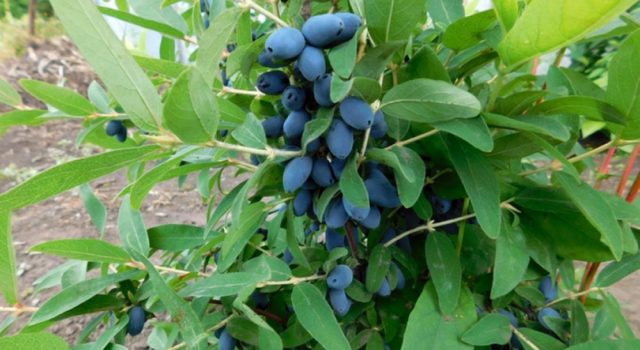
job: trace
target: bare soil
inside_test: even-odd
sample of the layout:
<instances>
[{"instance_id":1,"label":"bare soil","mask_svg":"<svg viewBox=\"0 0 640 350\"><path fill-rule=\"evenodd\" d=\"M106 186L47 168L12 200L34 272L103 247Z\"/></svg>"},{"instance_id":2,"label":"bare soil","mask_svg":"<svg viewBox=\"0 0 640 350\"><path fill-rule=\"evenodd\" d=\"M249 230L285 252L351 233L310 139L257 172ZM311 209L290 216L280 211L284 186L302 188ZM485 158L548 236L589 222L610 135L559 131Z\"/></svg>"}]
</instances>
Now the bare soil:
<instances>
[{"instance_id":1,"label":"bare soil","mask_svg":"<svg viewBox=\"0 0 640 350\"><path fill-rule=\"evenodd\" d=\"M25 305L39 306L58 290L54 289L39 295L34 295L32 285L35 280L61 263L62 259L28 252L29 248L40 242L62 238L99 237L99 233L92 223L76 189L32 206L19 210L13 214L13 233L17 254L20 298ZM74 139L81 130L79 121L55 121L36 127L14 127L0 138L0 194L34 174L55 165L76 158L101 152L97 147L89 146L74 147ZM52 41L30 45L26 56L19 60L0 62L0 75L12 83L21 78L38 79L56 83L64 77L67 86L85 94L89 83L96 78L67 38L60 38ZM204 224L206 207L202 202L192 179L180 190L174 180L158 186L151 192L142 209L147 227L167 223ZM106 239L113 242L119 241L115 226L119 201L115 196L127 183L126 174L120 172L90 183L96 194L108 208ZM640 334L640 283L640 273L627 278L611 289L619 299L625 314L634 327L636 334ZM71 342L75 341L90 317L82 317L62 321L49 329ZM128 349L147 349L145 335L129 340ZM37 101L24 94L25 104L35 107L44 107ZM24 314L16 324L23 325L29 318ZM618 165L612 171L619 174L621 169ZM0 314L0 324L8 315ZM7 305L0 295L0 305ZM608 181L608 188L612 186L613 181Z\"/></svg>"}]
</instances>

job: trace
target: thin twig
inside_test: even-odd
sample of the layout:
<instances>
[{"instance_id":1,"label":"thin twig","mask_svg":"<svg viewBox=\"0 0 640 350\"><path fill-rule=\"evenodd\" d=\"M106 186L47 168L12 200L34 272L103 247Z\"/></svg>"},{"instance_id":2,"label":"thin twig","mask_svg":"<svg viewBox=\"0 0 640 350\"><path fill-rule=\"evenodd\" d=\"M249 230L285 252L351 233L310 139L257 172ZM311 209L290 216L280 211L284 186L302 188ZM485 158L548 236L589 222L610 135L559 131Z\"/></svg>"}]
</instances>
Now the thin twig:
<instances>
[{"instance_id":1,"label":"thin twig","mask_svg":"<svg viewBox=\"0 0 640 350\"><path fill-rule=\"evenodd\" d=\"M200 342L205 339L210 335L210 333L214 332L219 329L224 327L230 320L234 315L231 315L226 318L217 324L210 328L201 336L196 339L196 342ZM182 342L168 349L171 350L178 350L183 348L187 346L187 342Z\"/></svg>"},{"instance_id":2,"label":"thin twig","mask_svg":"<svg viewBox=\"0 0 640 350\"><path fill-rule=\"evenodd\" d=\"M270 19L276 23L278 25L282 27L288 27L289 25L284 21L280 18L274 15L274 14L258 4L252 0L241 0L240 5L251 8L252 9Z\"/></svg>"},{"instance_id":3,"label":"thin twig","mask_svg":"<svg viewBox=\"0 0 640 350\"><path fill-rule=\"evenodd\" d=\"M512 330L521 341L525 343L533 350L542 350L538 347L522 333L515 327L511 325L511 328Z\"/></svg>"},{"instance_id":4,"label":"thin twig","mask_svg":"<svg viewBox=\"0 0 640 350\"><path fill-rule=\"evenodd\" d=\"M402 141L399 141L385 148L387 150L389 150L395 147L401 147L409 144L429 137L438 133L439 131L438 129L434 129L427 132Z\"/></svg>"},{"instance_id":5,"label":"thin twig","mask_svg":"<svg viewBox=\"0 0 640 350\"><path fill-rule=\"evenodd\" d=\"M265 94L257 90L243 90L225 86L219 91L218 95L221 96L228 94L245 95L250 96L261 97L265 96Z\"/></svg>"}]
</instances>

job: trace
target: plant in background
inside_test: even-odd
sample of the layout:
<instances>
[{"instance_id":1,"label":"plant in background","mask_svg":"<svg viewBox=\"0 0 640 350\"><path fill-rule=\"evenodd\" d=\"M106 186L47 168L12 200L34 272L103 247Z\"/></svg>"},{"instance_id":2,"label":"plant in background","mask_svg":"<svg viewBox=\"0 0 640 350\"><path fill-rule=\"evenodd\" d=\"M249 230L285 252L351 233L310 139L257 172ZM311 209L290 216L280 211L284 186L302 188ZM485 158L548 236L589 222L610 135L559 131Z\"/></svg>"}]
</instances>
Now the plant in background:
<instances>
[{"instance_id":1,"label":"plant in background","mask_svg":"<svg viewBox=\"0 0 640 350\"><path fill-rule=\"evenodd\" d=\"M635 64L640 47L640 32L625 12L636 1L494 0L494 9L466 15L461 1L426 0L275 1L197 2L180 14L168 2L150 1L143 5L118 0L116 9L96 6L89 0L53 0L56 15L107 88L93 82L86 98L65 88L27 79L20 82L25 91L49 105L49 111L24 107L20 97L6 82L0 82L0 102L16 108L0 117L0 130L46 122L50 118L82 118L85 127L77 142L94 144L110 150L48 169L0 195L0 286L8 305L0 310L30 315L28 323L17 335L0 338L0 347L66 349L70 347L45 330L60 319L94 313L74 349L122 349L126 338L153 327L149 340L156 349L320 349L466 349L475 348L560 349L640 348L639 343L607 288L640 267L637 241L640 207L633 203L640 187L638 179L623 198L632 171L624 172L618 196L600 191L581 180L581 173L593 169L589 159L604 152L603 173L615 151L640 143L640 66ZM10 213L78 186L93 218L104 214L89 186L91 181L126 167L130 184L119 193L121 204L117 222L121 247L96 238L48 241L30 250L85 261L97 276L67 286L37 308L24 307L17 298ZM530 74L536 56L564 49L623 15L631 29L609 64L606 90L574 70L554 67L544 77ZM146 228L139 209L155 184L199 172L199 189L209 205L204 227L172 223ZM102 14L163 34L159 58L131 55L107 26ZM578 141L585 121L598 121L613 135L609 143L585 150ZM221 198L211 194L229 167L245 179ZM176 62L176 46L195 48L187 63ZM589 262L582 274L575 261ZM613 261L599 273L600 262ZM95 220L102 233L105 221Z\"/></svg>"}]
</instances>

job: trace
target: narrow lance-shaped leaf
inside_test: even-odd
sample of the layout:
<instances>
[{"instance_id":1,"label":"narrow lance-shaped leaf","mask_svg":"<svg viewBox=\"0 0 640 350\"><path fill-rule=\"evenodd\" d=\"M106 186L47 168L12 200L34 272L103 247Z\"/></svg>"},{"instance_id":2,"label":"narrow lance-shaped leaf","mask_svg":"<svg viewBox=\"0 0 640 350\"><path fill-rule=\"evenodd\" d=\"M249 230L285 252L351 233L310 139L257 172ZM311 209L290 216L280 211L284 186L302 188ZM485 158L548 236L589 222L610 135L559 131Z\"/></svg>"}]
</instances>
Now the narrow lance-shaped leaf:
<instances>
[{"instance_id":1,"label":"narrow lance-shaped leaf","mask_svg":"<svg viewBox=\"0 0 640 350\"><path fill-rule=\"evenodd\" d=\"M437 293L439 306L442 313L449 315L454 311L457 305L460 294L462 277L462 271L459 258L451 241L445 234L438 232L434 232L429 234L426 242L425 253L427 265Z\"/></svg>"},{"instance_id":2,"label":"narrow lance-shaped leaf","mask_svg":"<svg viewBox=\"0 0 640 350\"><path fill-rule=\"evenodd\" d=\"M640 51L640 31L636 30L635 33L631 34L623 43L609 64L608 81L606 96L607 101L617 107L623 114L628 124L621 136L628 139L635 139L640 137L640 68L638 64L632 64L637 58Z\"/></svg>"},{"instance_id":3,"label":"narrow lance-shaped leaf","mask_svg":"<svg viewBox=\"0 0 640 350\"><path fill-rule=\"evenodd\" d=\"M19 334L7 337L0 337L0 349L18 349L41 350L67 350L71 347L61 338L52 334L40 332L40 333Z\"/></svg>"},{"instance_id":4,"label":"narrow lance-shaped leaf","mask_svg":"<svg viewBox=\"0 0 640 350\"><path fill-rule=\"evenodd\" d=\"M316 340L326 349L339 350L349 350L351 347L324 296L317 287L307 283L303 283L295 286L292 293L291 298L292 305L299 322L311 335Z\"/></svg>"},{"instance_id":5,"label":"narrow lance-shaped leaf","mask_svg":"<svg viewBox=\"0 0 640 350\"><path fill-rule=\"evenodd\" d=\"M133 257L144 264L155 293L174 320L178 321L182 335L187 343L187 348L192 349L202 350L206 349L206 338L201 336L204 332L204 328L199 318L191 306L191 305L177 295L175 291L169 287L150 261L135 251Z\"/></svg>"},{"instance_id":6,"label":"narrow lance-shaped leaf","mask_svg":"<svg viewBox=\"0 0 640 350\"><path fill-rule=\"evenodd\" d=\"M599 192L586 184L565 173L559 172L553 175L553 179L562 189L565 194L569 197L584 216L601 234L601 241L609 247L616 260L621 260L623 251L623 234L620 226L611 207L602 196Z\"/></svg>"},{"instance_id":7,"label":"narrow lance-shaped leaf","mask_svg":"<svg viewBox=\"0 0 640 350\"><path fill-rule=\"evenodd\" d=\"M17 286L16 273L15 250L13 243L11 229L11 212L4 210L0 210L0 290L4 296L6 303L10 305L17 303Z\"/></svg>"},{"instance_id":8,"label":"narrow lance-shaped leaf","mask_svg":"<svg viewBox=\"0 0 640 350\"><path fill-rule=\"evenodd\" d=\"M490 162L486 159L482 153L467 144L456 139L450 136L443 137L447 146L448 152L455 169L463 184L472 204L480 225L488 236L495 239L500 233L501 220L500 199L500 190L496 174Z\"/></svg>"},{"instance_id":9,"label":"narrow lance-shaped leaf","mask_svg":"<svg viewBox=\"0 0 640 350\"><path fill-rule=\"evenodd\" d=\"M520 227L515 227L505 219L502 231L496 242L495 262L491 292L491 298L494 299L506 294L515 288L521 280L525 273L529 262L529 256L527 252L526 239Z\"/></svg>"},{"instance_id":10,"label":"narrow lance-shaped leaf","mask_svg":"<svg viewBox=\"0 0 640 350\"><path fill-rule=\"evenodd\" d=\"M195 66L183 71L169 91L164 107L163 120L166 127L170 130L184 142L193 144L202 143L211 140L216 133L219 121L219 114L215 97L208 85L204 75Z\"/></svg>"},{"instance_id":11,"label":"narrow lance-shaped leaf","mask_svg":"<svg viewBox=\"0 0 640 350\"><path fill-rule=\"evenodd\" d=\"M465 12L462 0L435 0L433 1L429 1L428 8L429 13L435 24L438 28L445 29L448 25L465 16Z\"/></svg>"},{"instance_id":12,"label":"narrow lance-shaped leaf","mask_svg":"<svg viewBox=\"0 0 640 350\"><path fill-rule=\"evenodd\" d=\"M245 9L239 6L226 9L213 19L210 27L205 31L200 39L198 54L196 60L196 65L207 79L207 83L210 87L219 72L219 62L228 42L232 36L239 20L242 14Z\"/></svg>"},{"instance_id":13,"label":"narrow lance-shaped leaf","mask_svg":"<svg viewBox=\"0 0 640 350\"><path fill-rule=\"evenodd\" d=\"M92 221L97 228L100 233L101 237L104 235L104 231L105 229L107 212L105 207L103 203L99 200L93 192L88 184L84 184L80 186L80 196L84 204L84 205L90 216Z\"/></svg>"},{"instance_id":14,"label":"narrow lance-shaped leaf","mask_svg":"<svg viewBox=\"0 0 640 350\"><path fill-rule=\"evenodd\" d=\"M232 272L228 273L217 273L212 276L205 279L201 279L194 283L189 285L178 293L182 296L189 296L200 297L219 298L229 296L236 295L246 288L251 286L255 287L258 282L261 282L261 276L253 273L241 272Z\"/></svg>"},{"instance_id":15,"label":"narrow lance-shaped leaf","mask_svg":"<svg viewBox=\"0 0 640 350\"><path fill-rule=\"evenodd\" d=\"M241 211L238 225L232 225L222 244L221 255L218 265L218 271L224 271L232 264L242 251L250 239L255 233L261 223L264 216L265 203L257 202L249 205Z\"/></svg>"},{"instance_id":16,"label":"narrow lance-shaped leaf","mask_svg":"<svg viewBox=\"0 0 640 350\"><path fill-rule=\"evenodd\" d=\"M250 147L262 149L266 145L267 141L265 132L260 122L253 114L249 113L246 117L244 123L238 128L232 131L231 135L239 142L244 145Z\"/></svg>"},{"instance_id":17,"label":"narrow lance-shaped leaf","mask_svg":"<svg viewBox=\"0 0 640 350\"><path fill-rule=\"evenodd\" d=\"M111 263L125 263L131 260L128 254L121 248L105 241L94 239L64 239L58 240L48 241L34 246L29 250L78 260Z\"/></svg>"},{"instance_id":18,"label":"narrow lance-shaped leaf","mask_svg":"<svg viewBox=\"0 0 640 350\"><path fill-rule=\"evenodd\" d=\"M372 250L368 261L366 279L366 287L369 292L374 293L378 291L382 285L390 266L391 260L391 251L382 244L379 244Z\"/></svg>"},{"instance_id":19,"label":"narrow lance-shaped leaf","mask_svg":"<svg viewBox=\"0 0 640 350\"><path fill-rule=\"evenodd\" d=\"M151 82L107 24L93 2L86 0L52 0L52 4L56 14L63 24L67 33L78 47L80 51L103 81L110 92L137 126L150 131L156 131L161 123L162 105L161 99Z\"/></svg>"},{"instance_id":20,"label":"narrow lance-shaped leaf","mask_svg":"<svg viewBox=\"0 0 640 350\"><path fill-rule=\"evenodd\" d=\"M71 90L41 81L22 79L20 84L28 93L47 104L54 107L59 110L72 116L87 116L96 112L95 106L85 98L79 94Z\"/></svg>"},{"instance_id":21,"label":"narrow lance-shaped leaf","mask_svg":"<svg viewBox=\"0 0 640 350\"><path fill-rule=\"evenodd\" d=\"M147 157L153 152L160 149L157 145L129 148L108 152L93 156L75 160L53 167L35 176L6 192L0 195L0 207L18 209L38 202L47 198L78 186L92 180L111 173L121 168L137 162Z\"/></svg>"},{"instance_id":22,"label":"narrow lance-shaped leaf","mask_svg":"<svg viewBox=\"0 0 640 350\"><path fill-rule=\"evenodd\" d=\"M0 103L2 103L14 107L18 106L22 104L22 100L20 96L14 88L4 79L0 78Z\"/></svg>"},{"instance_id":23,"label":"narrow lance-shaped leaf","mask_svg":"<svg viewBox=\"0 0 640 350\"><path fill-rule=\"evenodd\" d=\"M395 176L398 187L398 192L401 203L407 208L413 207L413 206L418 200L424 186L426 175L426 168L424 162L418 153L407 147L394 147L391 151L397 156L403 168L411 168L414 176L411 180L404 177L402 172L394 169Z\"/></svg>"},{"instance_id":24,"label":"narrow lance-shaped leaf","mask_svg":"<svg viewBox=\"0 0 640 350\"><path fill-rule=\"evenodd\" d=\"M640 269L640 254L635 254L633 255L628 255L619 261L609 264L599 273L594 286L604 287L608 287L616 283L636 271Z\"/></svg>"},{"instance_id":25,"label":"narrow lance-shaped leaf","mask_svg":"<svg viewBox=\"0 0 640 350\"><path fill-rule=\"evenodd\" d=\"M148 236L141 213L131 207L130 196L125 196L122 202L118 215L118 230L124 247L131 255L134 251L147 257L150 247Z\"/></svg>"},{"instance_id":26,"label":"narrow lance-shaped leaf","mask_svg":"<svg viewBox=\"0 0 640 350\"><path fill-rule=\"evenodd\" d=\"M93 345L92 348L94 350L102 350L112 341L114 337L128 325L129 321L129 317L126 313L120 317L120 318L116 324L109 327L103 332Z\"/></svg>"},{"instance_id":27,"label":"narrow lance-shaped leaf","mask_svg":"<svg viewBox=\"0 0 640 350\"><path fill-rule=\"evenodd\" d=\"M32 325L47 321L83 303L110 286L119 282L126 280L138 279L144 274L136 270L132 270L126 272L108 275L101 277L80 282L64 289L47 301L33 314L29 324Z\"/></svg>"},{"instance_id":28,"label":"narrow lance-shaped leaf","mask_svg":"<svg viewBox=\"0 0 640 350\"><path fill-rule=\"evenodd\" d=\"M568 0L537 0L528 4L524 12L504 38L498 49L500 55L505 63L510 66L514 66L534 57L570 44L576 41L615 18L637 1L633 0L584 0L580 1Z\"/></svg>"}]
</instances>

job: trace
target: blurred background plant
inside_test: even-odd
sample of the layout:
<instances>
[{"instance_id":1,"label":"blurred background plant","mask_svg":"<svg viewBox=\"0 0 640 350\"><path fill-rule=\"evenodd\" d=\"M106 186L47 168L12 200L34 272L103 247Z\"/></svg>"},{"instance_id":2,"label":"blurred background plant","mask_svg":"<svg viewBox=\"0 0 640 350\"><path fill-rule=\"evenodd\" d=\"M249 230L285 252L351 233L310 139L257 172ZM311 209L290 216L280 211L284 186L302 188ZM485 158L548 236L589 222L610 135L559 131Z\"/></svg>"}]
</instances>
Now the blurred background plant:
<instances>
[{"instance_id":1,"label":"blurred background plant","mask_svg":"<svg viewBox=\"0 0 640 350\"><path fill-rule=\"evenodd\" d=\"M45 0L3 0L2 6L0 6L0 60L4 60L19 57L25 54L26 49L31 41L36 40L44 40L64 34L61 24L53 15L53 11L49 2ZM29 7L31 1L33 8L33 13L30 17Z\"/></svg>"}]
</instances>

